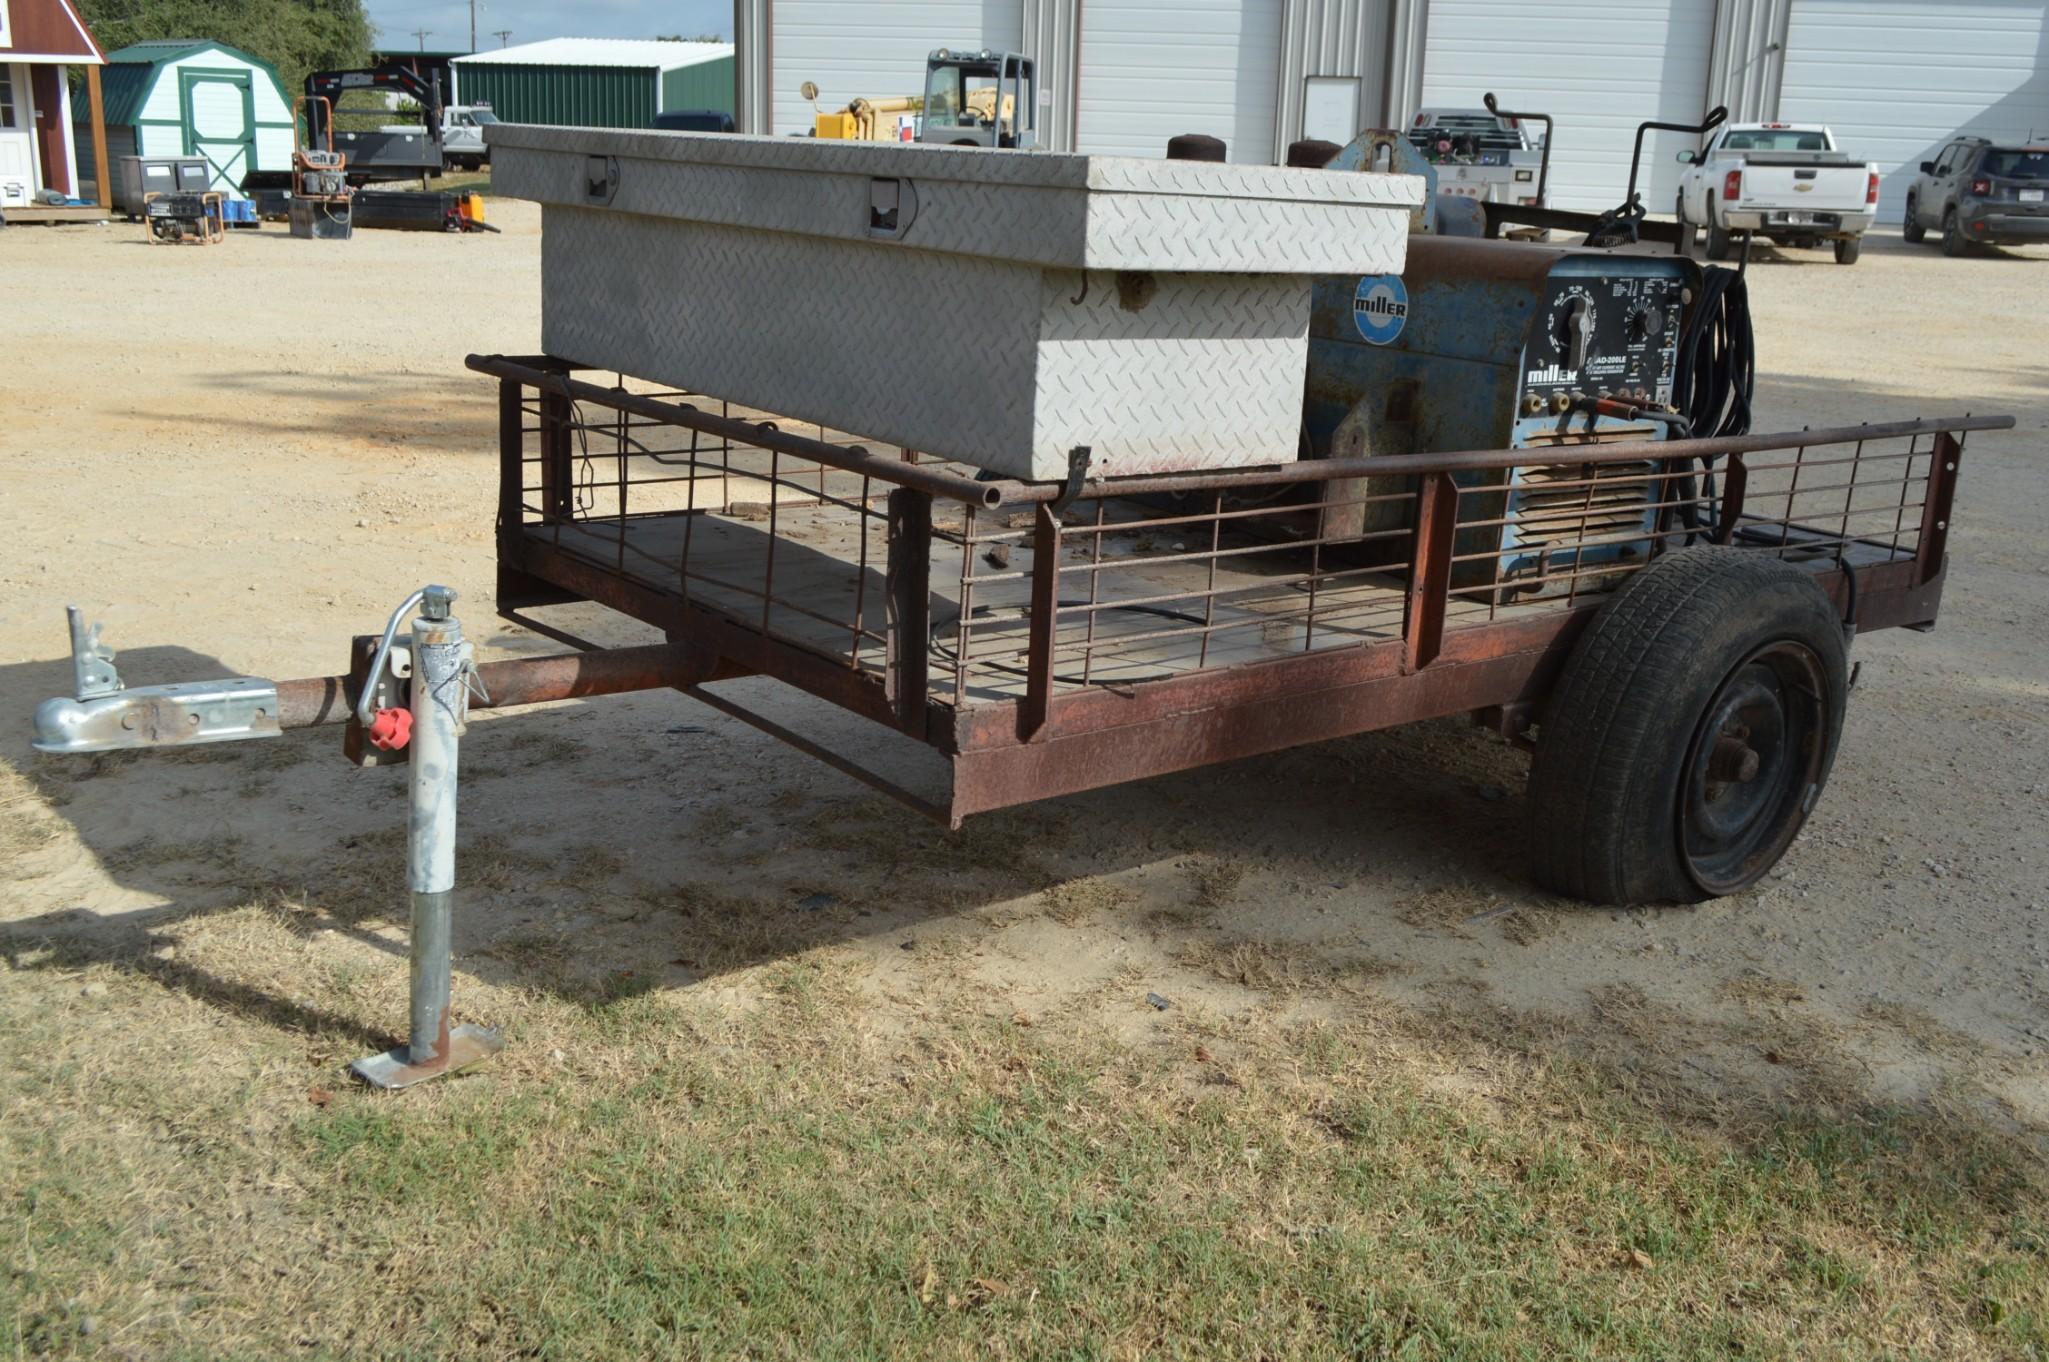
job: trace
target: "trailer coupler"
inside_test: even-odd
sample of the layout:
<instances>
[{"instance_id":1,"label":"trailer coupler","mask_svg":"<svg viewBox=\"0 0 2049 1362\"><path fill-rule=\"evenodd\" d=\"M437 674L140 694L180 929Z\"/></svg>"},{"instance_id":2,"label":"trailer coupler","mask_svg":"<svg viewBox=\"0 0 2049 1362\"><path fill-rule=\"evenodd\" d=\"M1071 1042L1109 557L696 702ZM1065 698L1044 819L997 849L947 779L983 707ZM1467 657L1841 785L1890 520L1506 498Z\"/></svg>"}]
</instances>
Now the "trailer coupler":
<instances>
[{"instance_id":1,"label":"trailer coupler","mask_svg":"<svg viewBox=\"0 0 2049 1362\"><path fill-rule=\"evenodd\" d=\"M254 676L132 688L126 688L113 664L115 655L99 642L100 625L86 626L77 606L67 608L75 688L73 697L56 697L43 702L35 713L32 746L43 753L66 755L220 742L281 735L277 684Z\"/></svg>"}]
</instances>

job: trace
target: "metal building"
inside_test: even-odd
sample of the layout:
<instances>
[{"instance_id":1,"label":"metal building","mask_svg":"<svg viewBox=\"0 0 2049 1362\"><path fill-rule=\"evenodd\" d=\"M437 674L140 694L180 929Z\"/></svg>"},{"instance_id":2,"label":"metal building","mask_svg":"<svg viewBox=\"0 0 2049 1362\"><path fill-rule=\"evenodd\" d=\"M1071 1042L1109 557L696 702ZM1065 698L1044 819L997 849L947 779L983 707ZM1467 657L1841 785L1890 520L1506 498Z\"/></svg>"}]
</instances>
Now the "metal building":
<instances>
[{"instance_id":1,"label":"metal building","mask_svg":"<svg viewBox=\"0 0 2049 1362\"><path fill-rule=\"evenodd\" d=\"M1197 131L1224 139L1232 161L1275 162L1298 136L1345 140L1360 127L1405 124L1421 104L1477 105L1491 89L1505 106L1554 114L1553 203L1599 209L1620 201L1638 121L1692 121L1720 102L1738 119L1814 119L1830 123L1847 149L1882 166L1881 220L1896 222L1913 169L1959 130L2005 139L2049 135L2049 0L866 0L735 0L739 126L752 131L800 135L812 126L813 104L799 93L806 80L819 86L818 109L838 108L854 97L916 93L927 51L937 46L1019 49L1038 63L1040 145L1098 153L1160 155L1168 136ZM1642 190L1652 211L1671 211L1686 136L1657 133L1647 148Z\"/></svg>"},{"instance_id":2,"label":"metal building","mask_svg":"<svg viewBox=\"0 0 2049 1362\"><path fill-rule=\"evenodd\" d=\"M650 40L558 38L453 58L451 103L488 104L502 121L573 126L646 128L660 112L710 109L730 113L734 108L734 48L731 44Z\"/></svg>"}]
</instances>

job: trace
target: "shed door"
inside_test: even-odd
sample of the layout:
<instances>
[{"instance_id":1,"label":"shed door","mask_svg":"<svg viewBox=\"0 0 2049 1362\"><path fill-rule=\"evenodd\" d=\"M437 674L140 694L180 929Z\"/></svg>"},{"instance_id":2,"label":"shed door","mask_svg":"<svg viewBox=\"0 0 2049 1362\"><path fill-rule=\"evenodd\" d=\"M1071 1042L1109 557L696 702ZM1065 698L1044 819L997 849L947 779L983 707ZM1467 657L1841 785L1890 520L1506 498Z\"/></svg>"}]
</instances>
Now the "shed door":
<instances>
[{"instance_id":1,"label":"shed door","mask_svg":"<svg viewBox=\"0 0 2049 1362\"><path fill-rule=\"evenodd\" d=\"M26 66L0 63L0 207L27 205L33 198L37 176L30 132L29 85Z\"/></svg>"},{"instance_id":2,"label":"shed door","mask_svg":"<svg viewBox=\"0 0 2049 1362\"><path fill-rule=\"evenodd\" d=\"M1625 199L1636 126L1646 120L1697 123L1704 115L1715 6L1707 0L1595 0L1573 5L1522 3L1518 0L1432 0L1428 12L1422 101L1424 105L1481 108L1485 93L1495 92L1502 108L1552 114L1555 132L1549 192L1552 207L1605 211ZM1674 132L1648 134L1638 189L1649 212L1671 212L1681 171L1675 155L1698 145L1699 139Z\"/></svg>"},{"instance_id":3,"label":"shed door","mask_svg":"<svg viewBox=\"0 0 2049 1362\"><path fill-rule=\"evenodd\" d=\"M205 157L212 174L211 189L237 194L252 165L255 132L250 74L245 71L184 70L179 73L186 153Z\"/></svg>"},{"instance_id":4,"label":"shed door","mask_svg":"<svg viewBox=\"0 0 2049 1362\"><path fill-rule=\"evenodd\" d=\"M2049 133L2049 21L2049 5L2039 0L1955 0L1936 6L1921 0L1793 0L1778 116L1788 121L1816 121L1829 125L1841 147L1854 157L1877 162L1881 177L1879 221L1898 224L1920 161L1934 158L1957 133L2017 141Z\"/></svg>"},{"instance_id":5,"label":"shed door","mask_svg":"<svg viewBox=\"0 0 2049 1362\"><path fill-rule=\"evenodd\" d=\"M1118 4L1083 5L1076 145L1081 153L1161 158L1171 137L1189 132L1223 139L1230 162L1271 165L1275 160L1283 0L1127 0Z\"/></svg>"}]
</instances>

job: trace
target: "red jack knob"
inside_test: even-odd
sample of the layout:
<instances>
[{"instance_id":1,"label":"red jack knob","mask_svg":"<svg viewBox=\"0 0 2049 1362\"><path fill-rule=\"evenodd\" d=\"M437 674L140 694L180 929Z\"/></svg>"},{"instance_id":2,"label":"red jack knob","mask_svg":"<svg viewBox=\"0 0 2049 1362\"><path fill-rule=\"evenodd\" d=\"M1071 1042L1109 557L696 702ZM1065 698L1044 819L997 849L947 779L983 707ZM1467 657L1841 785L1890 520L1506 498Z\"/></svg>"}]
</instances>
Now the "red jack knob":
<instances>
[{"instance_id":1,"label":"red jack knob","mask_svg":"<svg viewBox=\"0 0 2049 1362\"><path fill-rule=\"evenodd\" d=\"M368 729L368 739L372 746L387 751L402 749L409 743L413 721L411 710L404 708L385 708L376 712Z\"/></svg>"}]
</instances>

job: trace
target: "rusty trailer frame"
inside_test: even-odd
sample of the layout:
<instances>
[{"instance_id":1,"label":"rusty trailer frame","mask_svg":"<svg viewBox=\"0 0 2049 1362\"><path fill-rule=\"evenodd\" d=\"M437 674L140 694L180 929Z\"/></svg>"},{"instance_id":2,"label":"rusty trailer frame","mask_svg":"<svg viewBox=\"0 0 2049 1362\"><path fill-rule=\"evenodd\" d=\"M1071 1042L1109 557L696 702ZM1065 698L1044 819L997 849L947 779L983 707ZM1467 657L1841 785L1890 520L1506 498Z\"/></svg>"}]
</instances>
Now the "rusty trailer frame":
<instances>
[{"instance_id":1,"label":"rusty trailer frame","mask_svg":"<svg viewBox=\"0 0 2049 1362\"><path fill-rule=\"evenodd\" d=\"M360 765L410 762L407 879L413 910L408 1038L351 1066L366 1082L395 1089L450 1073L497 1051L498 1032L454 1022L450 987L459 740L471 711L666 687L692 695L953 826L977 813L1434 717L1468 713L1536 749L1533 778L1568 796L1532 804L1553 814L1598 785L1572 757L1654 767L1663 792L1593 818L1577 807L1535 839L1547 879L1604 902L1729 892L1763 873L1791 841L1825 780L1841 718L1845 637L1861 629L1932 626L1941 600L1957 477L1968 432L2012 427L2011 417L1970 417L1660 444L1645 427L1559 425L1542 447L1308 461L1283 467L1088 482L1084 449L1061 486L992 480L961 467L689 394L586 381L564 360L470 356L470 367L499 381L498 613L583 651L478 664L445 586L423 585L396 608L382 633L355 639L348 674L273 682L257 676L128 688L76 607L68 620L76 692L37 708L36 747L71 754L274 737L290 729L345 724L344 750ZM818 742L711 685L745 677L774 678L944 759L946 791L931 798L887 774L878 743ZM1609 619L1625 653L1692 643L1639 643L1641 623L1686 612L1730 633L1678 695L1646 697L1633 672L1579 661L1575 641ZM592 602L664 631L666 642L599 649L532 610ZM1573 739L1572 725L1619 702L1585 677L1628 686L1619 703L1680 721L1657 742ZM1652 832L1665 860L1555 862L1635 818L1658 821L1667 796L1677 801L1676 827ZM1719 608L1703 610L1695 581L1720 581ZM399 628L415 609L404 669L395 664ZM1667 555L1699 545L1735 546L1741 553Z\"/></svg>"},{"instance_id":2,"label":"rusty trailer frame","mask_svg":"<svg viewBox=\"0 0 2049 1362\"><path fill-rule=\"evenodd\" d=\"M1514 738L1529 729L1576 638L1616 584L1668 549L1699 543L1737 545L1805 566L1855 630L1932 626L1941 600L1954 489L1968 432L2011 427L2011 417L1962 417L1670 443L1562 428L1551 448L1432 453L1055 485L989 479L964 468L694 395L589 380L560 358L469 356L468 366L500 384L499 611L563 639L534 609L591 601L661 629L688 660L683 688L940 821L1420 720L1470 712ZM951 776L946 796L934 800L703 685L747 673L777 679L942 754ZM1537 547L1538 571L1505 577L1502 538Z\"/></svg>"}]
</instances>

